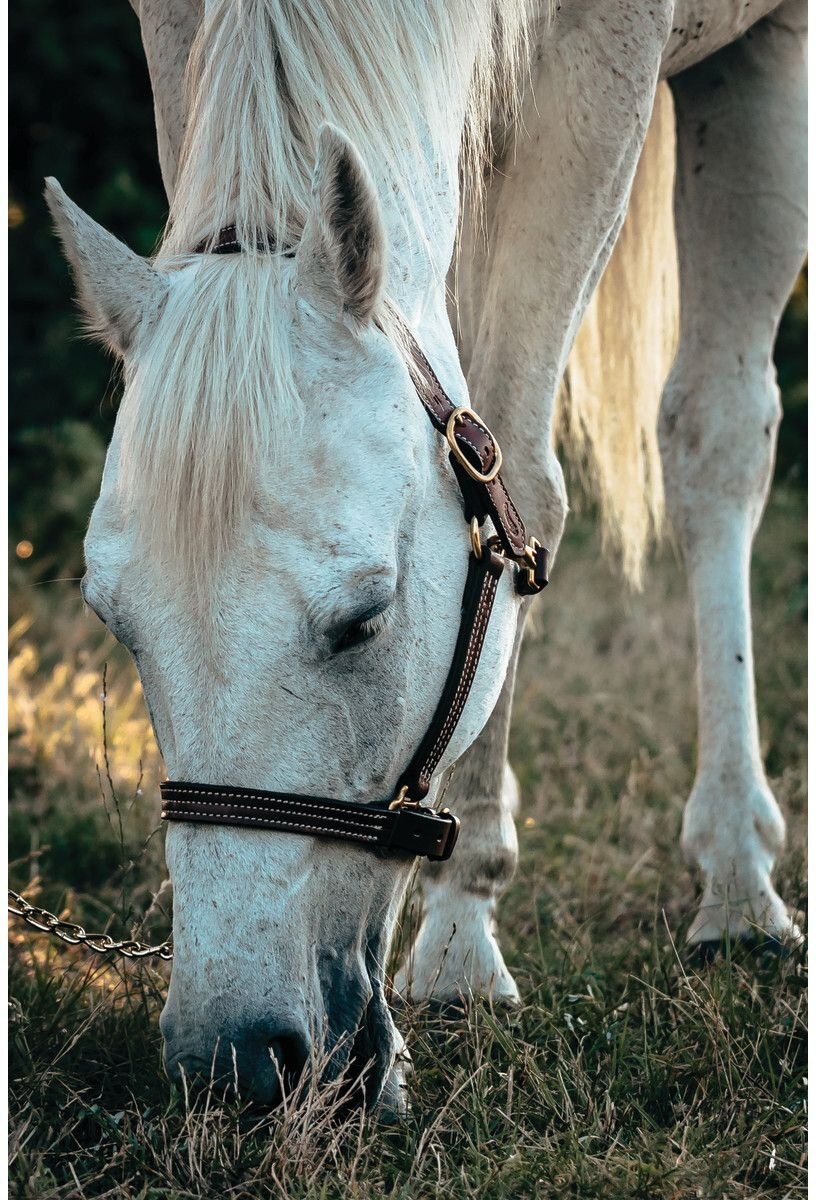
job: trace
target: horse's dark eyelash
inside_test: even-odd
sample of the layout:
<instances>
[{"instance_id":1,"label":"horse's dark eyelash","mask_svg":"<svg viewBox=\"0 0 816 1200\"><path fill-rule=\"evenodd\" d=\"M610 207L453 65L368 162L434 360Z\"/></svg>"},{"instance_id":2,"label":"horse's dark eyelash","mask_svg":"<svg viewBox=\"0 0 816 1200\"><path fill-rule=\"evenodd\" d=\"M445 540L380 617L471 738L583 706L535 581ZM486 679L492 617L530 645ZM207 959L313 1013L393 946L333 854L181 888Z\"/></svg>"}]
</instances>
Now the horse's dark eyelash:
<instances>
[{"instance_id":1,"label":"horse's dark eyelash","mask_svg":"<svg viewBox=\"0 0 816 1200\"><path fill-rule=\"evenodd\" d=\"M365 636L372 637L381 632L385 629L388 623L386 612L381 612L359 623L359 628L365 632Z\"/></svg>"},{"instance_id":2,"label":"horse's dark eyelash","mask_svg":"<svg viewBox=\"0 0 816 1200\"><path fill-rule=\"evenodd\" d=\"M334 648L335 652L341 652L347 649L351 649L375 637L387 627L388 621L387 612L384 611L351 623L336 642Z\"/></svg>"}]
</instances>

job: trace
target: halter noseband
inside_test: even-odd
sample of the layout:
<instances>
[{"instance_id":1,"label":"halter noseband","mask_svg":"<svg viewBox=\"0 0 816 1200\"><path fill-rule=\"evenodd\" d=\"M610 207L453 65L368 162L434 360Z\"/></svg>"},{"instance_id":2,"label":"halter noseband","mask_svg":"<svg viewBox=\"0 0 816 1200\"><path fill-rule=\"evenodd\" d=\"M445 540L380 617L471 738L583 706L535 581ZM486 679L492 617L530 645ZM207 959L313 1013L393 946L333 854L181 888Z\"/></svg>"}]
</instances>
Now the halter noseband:
<instances>
[{"instance_id":1,"label":"halter noseband","mask_svg":"<svg viewBox=\"0 0 816 1200\"><path fill-rule=\"evenodd\" d=\"M528 541L525 526L501 478L502 455L498 443L485 423L470 408L454 406L407 325L399 319L402 335L411 356L410 370L417 393L434 427L445 436L450 448L449 458L462 494L470 536L469 562L457 641L444 689L426 734L398 782L394 798L386 807L250 788L171 781L162 782L163 820L265 829L351 841L383 853L411 854L442 862L450 857L458 838L459 820L446 809L438 813L422 804L465 707L475 676L500 579L506 566L512 570L517 594L534 596L547 585L549 551L532 538ZM233 228L227 227L214 240L196 247L196 252L235 253L242 251ZM488 516L497 534L483 542L480 531Z\"/></svg>"}]
</instances>

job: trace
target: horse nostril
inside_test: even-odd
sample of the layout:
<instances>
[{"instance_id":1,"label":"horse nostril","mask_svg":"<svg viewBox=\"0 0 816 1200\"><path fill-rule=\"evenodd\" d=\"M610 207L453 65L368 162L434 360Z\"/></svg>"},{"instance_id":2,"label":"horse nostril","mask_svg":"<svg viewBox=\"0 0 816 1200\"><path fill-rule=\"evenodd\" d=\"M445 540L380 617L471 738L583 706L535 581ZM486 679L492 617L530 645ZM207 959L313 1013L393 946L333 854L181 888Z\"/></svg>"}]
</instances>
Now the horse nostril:
<instances>
[{"instance_id":1,"label":"horse nostril","mask_svg":"<svg viewBox=\"0 0 816 1200\"><path fill-rule=\"evenodd\" d=\"M273 1069L284 1092L289 1092L298 1084L309 1055L309 1049L302 1039L296 1036L282 1035L270 1039L267 1043L267 1050Z\"/></svg>"},{"instance_id":2,"label":"horse nostril","mask_svg":"<svg viewBox=\"0 0 816 1200\"><path fill-rule=\"evenodd\" d=\"M242 1099L270 1108L280 1102L282 1093L288 1093L297 1085L310 1053L309 1040L293 1032L272 1036L256 1026L237 1032L230 1038L219 1036L208 1053L205 1044L181 1049L169 1042L165 1042L165 1065L170 1078L187 1088L191 1095L214 1088L218 1093L235 1096L235 1088Z\"/></svg>"}]
</instances>

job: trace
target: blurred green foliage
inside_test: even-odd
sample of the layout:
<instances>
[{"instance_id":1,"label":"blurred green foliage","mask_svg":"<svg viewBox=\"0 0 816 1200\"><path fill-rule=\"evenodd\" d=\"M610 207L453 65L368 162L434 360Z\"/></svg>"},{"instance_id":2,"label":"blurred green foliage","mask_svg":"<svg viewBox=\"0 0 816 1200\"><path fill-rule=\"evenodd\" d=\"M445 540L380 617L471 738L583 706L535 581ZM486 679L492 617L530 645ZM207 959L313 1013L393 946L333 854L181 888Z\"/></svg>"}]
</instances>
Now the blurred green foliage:
<instances>
[{"instance_id":1,"label":"blurred green foliage","mask_svg":"<svg viewBox=\"0 0 816 1200\"><path fill-rule=\"evenodd\" d=\"M158 166L149 82L136 17L125 0L102 3L59 4L52 0L29 0L10 9L10 282L12 325L10 344L10 486L12 547L23 538L33 543L34 552L24 563L13 558L13 578L30 581L51 574L82 571L81 539L95 496L116 407L117 379L110 360L81 337L68 272L50 227L42 195L43 177L55 174L71 196L97 220L142 254L152 251L167 209ZM786 414L781 433L777 477L804 485L805 473L807 292L804 274L782 323L776 357Z\"/></svg>"},{"instance_id":2,"label":"blurred green foliage","mask_svg":"<svg viewBox=\"0 0 816 1200\"><path fill-rule=\"evenodd\" d=\"M9 11L10 132L9 243L10 311L10 490L12 546L23 537L34 543L34 555L20 567L28 575L81 570L81 540L97 492L105 448L114 422L116 389L111 360L82 337L73 300L70 277L52 230L42 194L44 176L55 175L73 198L95 218L141 254L152 251L166 215L166 202L158 166L150 88L137 19L128 2L60 4L50 0L27 0Z\"/></svg>"}]
</instances>

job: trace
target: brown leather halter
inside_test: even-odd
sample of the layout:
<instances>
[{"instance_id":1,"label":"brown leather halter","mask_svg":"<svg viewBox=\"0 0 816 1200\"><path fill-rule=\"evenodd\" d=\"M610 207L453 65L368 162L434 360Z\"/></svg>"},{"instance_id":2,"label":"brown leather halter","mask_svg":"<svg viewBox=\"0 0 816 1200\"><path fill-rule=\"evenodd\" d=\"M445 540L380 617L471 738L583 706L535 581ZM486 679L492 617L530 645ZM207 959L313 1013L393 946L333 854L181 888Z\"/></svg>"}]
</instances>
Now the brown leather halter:
<instances>
[{"instance_id":1,"label":"brown leather halter","mask_svg":"<svg viewBox=\"0 0 816 1200\"><path fill-rule=\"evenodd\" d=\"M407 325L398 319L411 359L409 367L417 393L434 427L447 438L451 463L462 493L470 537L469 565L463 597L458 639L445 685L428 731L398 781L395 796L387 806L239 787L171 781L161 783L162 819L280 831L352 841L381 852L411 854L442 862L450 857L458 836L459 820L446 809L439 813L421 804L461 717L474 680L500 578L507 566L513 571L516 592L525 596L535 595L548 584L548 551L533 538L528 541L525 527L501 477L502 454L495 438L484 422L470 408L454 406ZM197 247L197 252L240 253L234 229L226 228L213 243ZM483 542L480 531L489 517L496 534Z\"/></svg>"}]
</instances>

